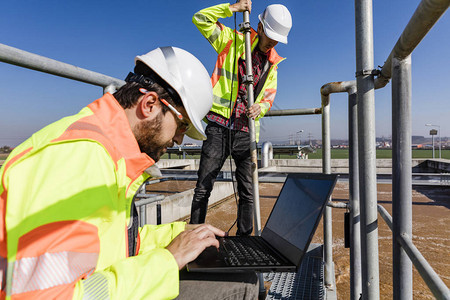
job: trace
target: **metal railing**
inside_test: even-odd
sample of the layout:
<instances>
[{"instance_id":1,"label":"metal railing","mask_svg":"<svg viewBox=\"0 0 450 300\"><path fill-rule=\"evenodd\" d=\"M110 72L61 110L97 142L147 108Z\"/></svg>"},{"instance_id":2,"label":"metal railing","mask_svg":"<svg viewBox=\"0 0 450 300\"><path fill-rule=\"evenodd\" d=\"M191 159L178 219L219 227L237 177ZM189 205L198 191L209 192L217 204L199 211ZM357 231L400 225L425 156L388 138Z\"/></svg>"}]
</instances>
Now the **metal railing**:
<instances>
[{"instance_id":1,"label":"metal railing","mask_svg":"<svg viewBox=\"0 0 450 300\"><path fill-rule=\"evenodd\" d=\"M422 0L380 71L373 69L373 39L372 0L355 0L356 56L356 81L334 82L321 87L324 149L328 148L326 132L329 125L328 113L329 109L329 94L339 92L347 92L349 96L349 108L350 184L349 199L352 224L351 229L352 242L350 251L351 299L360 299L361 293L363 299L379 299L378 241L375 148L375 122L374 89L385 87L392 75L393 147L393 242L394 246L393 263L394 267L393 274L394 299L412 299L412 269L411 260L415 259L416 252L404 247L409 247L408 243L398 241L400 236L411 236L412 220L411 194L412 182L411 147L411 66L410 55L414 49L448 8L450 4L450 0ZM324 164L329 162L328 154L324 154ZM324 173L330 172L328 168L324 166ZM375 81L374 76L379 75Z\"/></svg>"},{"instance_id":2,"label":"metal railing","mask_svg":"<svg viewBox=\"0 0 450 300\"><path fill-rule=\"evenodd\" d=\"M12 47L0 43L0 61L22 67L74 80L98 86L103 87L104 93L109 92L113 92L126 83L122 80L118 79L95 72L58 61L35 54Z\"/></svg>"},{"instance_id":3,"label":"metal railing","mask_svg":"<svg viewBox=\"0 0 450 300\"><path fill-rule=\"evenodd\" d=\"M411 100L411 53L450 5L450 0L423 0L418 7L380 71L373 70L373 57L372 4L371 0L355 0L356 60L356 81L332 82L321 87L321 108L271 111L266 116L321 114L322 116L323 172L327 174L331 173L330 116L330 93L348 92L350 161L349 204L352 222L351 231L352 241L350 255L351 265L351 299L359 299L361 294L364 299L379 299L378 242L376 180L374 89L385 87L392 75L393 129L393 218L391 225L393 233L394 255L394 299L412 299L412 261L426 281L432 280L430 290L438 297L449 297L448 288L435 280L434 275L424 263L421 255L411 242L411 114L410 110ZM104 92L114 92L124 81L4 45L0 43L0 61L11 64L102 87ZM324 241L325 283L330 289L333 281L331 206L327 206L324 213ZM140 200L141 222L146 223L145 208L148 203L161 200L159 195L152 196L140 195L147 200Z\"/></svg>"},{"instance_id":4,"label":"metal railing","mask_svg":"<svg viewBox=\"0 0 450 300\"><path fill-rule=\"evenodd\" d=\"M413 244L411 236L405 233L396 236L397 243L400 243L403 248L425 282L430 289L434 296L438 299L450 299L450 292L449 290L436 272L432 268L417 248ZM392 218L383 206L379 205L377 207L378 211L392 232L394 229Z\"/></svg>"}]
</instances>

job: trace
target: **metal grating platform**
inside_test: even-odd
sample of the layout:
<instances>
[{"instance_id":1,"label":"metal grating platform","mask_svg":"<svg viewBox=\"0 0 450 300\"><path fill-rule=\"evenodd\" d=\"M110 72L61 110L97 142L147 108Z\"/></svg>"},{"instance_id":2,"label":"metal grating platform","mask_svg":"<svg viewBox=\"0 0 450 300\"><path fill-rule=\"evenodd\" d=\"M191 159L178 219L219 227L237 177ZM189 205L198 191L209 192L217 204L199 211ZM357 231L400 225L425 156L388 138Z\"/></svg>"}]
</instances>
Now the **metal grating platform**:
<instances>
[{"instance_id":1,"label":"metal grating platform","mask_svg":"<svg viewBox=\"0 0 450 300\"><path fill-rule=\"evenodd\" d=\"M266 300L288 300L301 299L305 300L310 299L314 300L325 299L325 290L323 282L323 261L322 256L323 246L319 244L311 244L297 273L292 272L278 273L264 273L264 280L272 282L271 286L267 295Z\"/></svg>"}]
</instances>

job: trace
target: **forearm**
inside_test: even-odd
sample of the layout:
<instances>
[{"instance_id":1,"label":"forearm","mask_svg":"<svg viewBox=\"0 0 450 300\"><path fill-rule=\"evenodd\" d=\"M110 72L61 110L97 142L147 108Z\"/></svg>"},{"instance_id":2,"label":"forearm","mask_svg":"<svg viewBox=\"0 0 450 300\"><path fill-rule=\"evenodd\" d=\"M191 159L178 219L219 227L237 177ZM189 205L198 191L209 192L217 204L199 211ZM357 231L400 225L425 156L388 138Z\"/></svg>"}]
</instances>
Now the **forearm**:
<instances>
[{"instance_id":1,"label":"forearm","mask_svg":"<svg viewBox=\"0 0 450 300\"><path fill-rule=\"evenodd\" d=\"M156 248L163 248L167 247L174 238L180 233L185 230L186 222L174 222L169 224L155 225L146 225L139 229L139 236L140 242L139 253L150 251Z\"/></svg>"},{"instance_id":2,"label":"forearm","mask_svg":"<svg viewBox=\"0 0 450 300\"><path fill-rule=\"evenodd\" d=\"M233 36L233 31L219 22L218 21L219 18L224 18L232 16L233 14L230 10L230 4L222 4L203 9L198 12L193 16L192 20L195 25L200 32L208 41L219 54L223 50L227 43Z\"/></svg>"},{"instance_id":3,"label":"forearm","mask_svg":"<svg viewBox=\"0 0 450 300\"><path fill-rule=\"evenodd\" d=\"M95 295L107 295L109 299L172 299L178 295L179 278L178 275L179 270L178 265L172 254L167 249L155 249L142 254L127 258L117 262L105 269L96 272L86 279L78 282L75 287L73 299L80 299Z\"/></svg>"}]
</instances>

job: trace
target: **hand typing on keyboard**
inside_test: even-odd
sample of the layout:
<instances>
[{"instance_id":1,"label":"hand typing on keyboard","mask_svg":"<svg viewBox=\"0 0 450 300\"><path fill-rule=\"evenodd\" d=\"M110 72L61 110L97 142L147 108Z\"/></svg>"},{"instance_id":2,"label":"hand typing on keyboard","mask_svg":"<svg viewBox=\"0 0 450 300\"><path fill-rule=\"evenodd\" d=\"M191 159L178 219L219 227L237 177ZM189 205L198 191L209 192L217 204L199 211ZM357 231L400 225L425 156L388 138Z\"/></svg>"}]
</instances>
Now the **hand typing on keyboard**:
<instances>
[{"instance_id":1,"label":"hand typing on keyboard","mask_svg":"<svg viewBox=\"0 0 450 300\"><path fill-rule=\"evenodd\" d=\"M197 258L200 253L206 248L212 246L219 247L219 242L216 238L216 236L221 237L225 236L225 232L217 228L207 224L195 225L189 225L186 226L186 230L180 233L166 248L168 250L172 253L178 265L180 270L189 262Z\"/></svg>"}]
</instances>

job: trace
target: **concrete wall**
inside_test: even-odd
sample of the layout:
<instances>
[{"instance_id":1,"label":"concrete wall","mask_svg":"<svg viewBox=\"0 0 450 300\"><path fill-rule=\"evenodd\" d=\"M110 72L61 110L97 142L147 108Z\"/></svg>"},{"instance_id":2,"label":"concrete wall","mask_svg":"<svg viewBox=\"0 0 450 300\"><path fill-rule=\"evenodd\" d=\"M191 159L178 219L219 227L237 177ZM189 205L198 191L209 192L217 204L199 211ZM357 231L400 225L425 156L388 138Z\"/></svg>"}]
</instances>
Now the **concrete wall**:
<instances>
[{"instance_id":1,"label":"concrete wall","mask_svg":"<svg viewBox=\"0 0 450 300\"><path fill-rule=\"evenodd\" d=\"M438 171L439 172L450 172L450 160L442 159L433 159L435 160L430 159L426 161L426 163L427 167Z\"/></svg>"},{"instance_id":2,"label":"concrete wall","mask_svg":"<svg viewBox=\"0 0 450 300\"><path fill-rule=\"evenodd\" d=\"M322 172L322 160L318 159L273 159L269 161L269 166L264 171L293 172L307 172L318 173ZM158 161L158 165L162 168L182 168L190 170L198 169L199 165L199 159L179 160L172 160L165 159ZM349 163L348 159L331 159L331 173L348 173ZM377 174L392 174L392 159L377 159L376 165L377 165ZM413 159L412 164L412 168L423 165L426 160L424 159ZM230 164L228 159L223 166L222 171L226 171L230 170ZM235 170L234 160L232 163L233 170Z\"/></svg>"},{"instance_id":3,"label":"concrete wall","mask_svg":"<svg viewBox=\"0 0 450 300\"><path fill-rule=\"evenodd\" d=\"M162 223L168 223L185 217L190 215L191 204L194 193L193 188L184 192L168 196L161 203L161 217ZM209 206L233 194L232 182L216 182L215 184L209 200ZM156 224L156 204L147 205L147 224Z\"/></svg>"}]
</instances>

